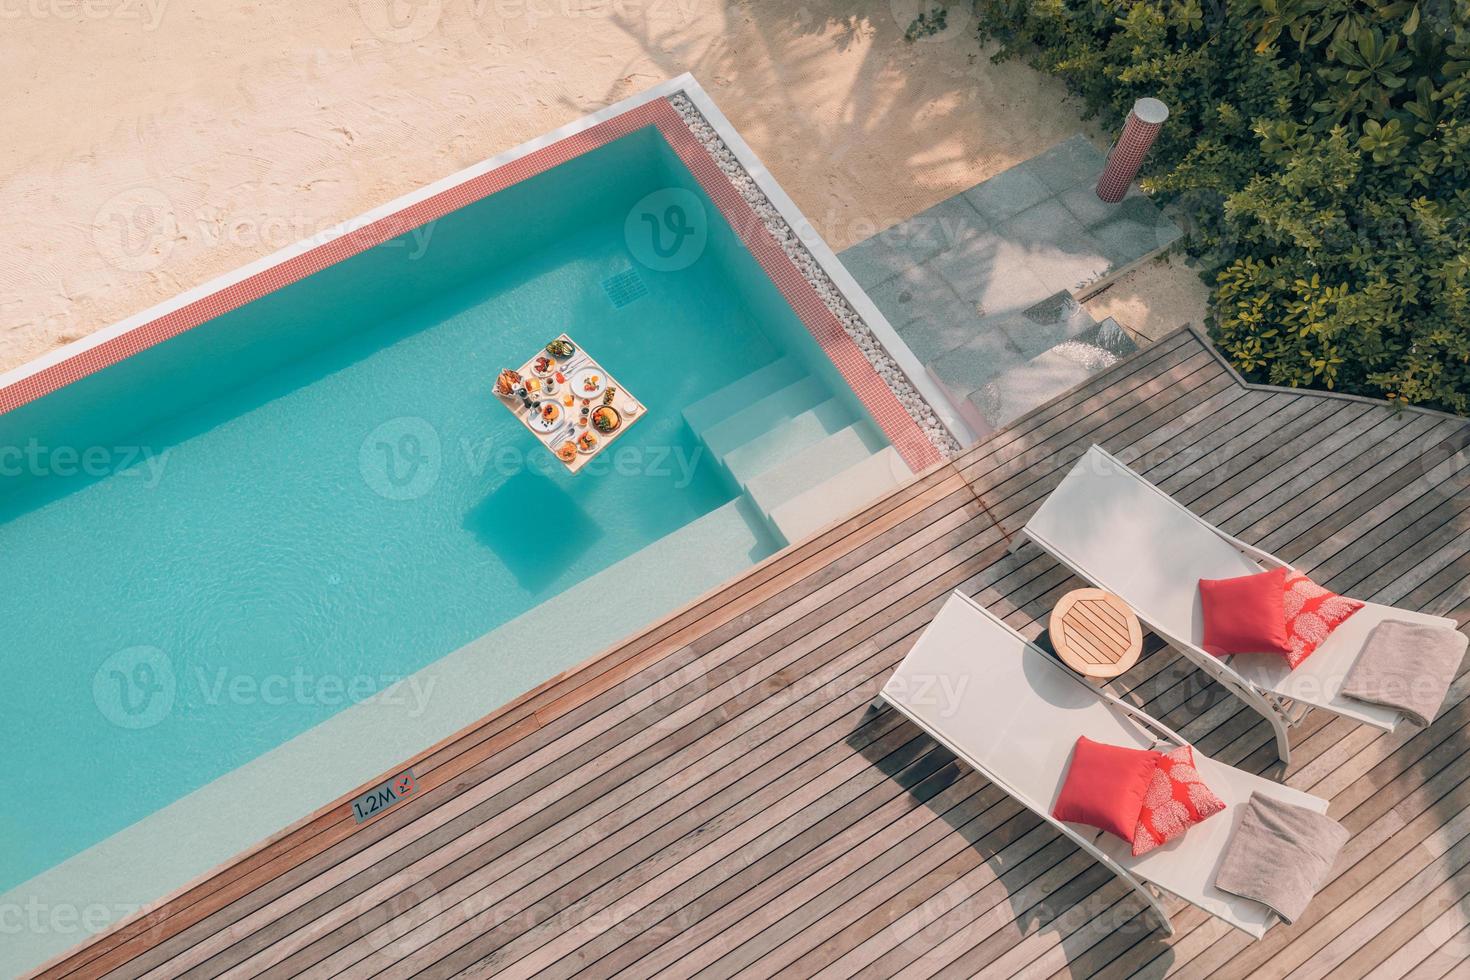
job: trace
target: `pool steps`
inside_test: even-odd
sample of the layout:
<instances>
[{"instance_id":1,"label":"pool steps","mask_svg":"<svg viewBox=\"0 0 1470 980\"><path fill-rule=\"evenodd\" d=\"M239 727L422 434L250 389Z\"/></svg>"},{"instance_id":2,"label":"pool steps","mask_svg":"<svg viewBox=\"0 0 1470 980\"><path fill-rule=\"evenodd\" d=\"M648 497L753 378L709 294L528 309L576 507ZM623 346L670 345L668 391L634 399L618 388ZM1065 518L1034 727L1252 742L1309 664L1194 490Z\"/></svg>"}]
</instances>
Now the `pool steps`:
<instances>
[{"instance_id":1,"label":"pool steps","mask_svg":"<svg viewBox=\"0 0 1470 980\"><path fill-rule=\"evenodd\" d=\"M800 453L853 423L852 412L834 397L796 415L789 420L770 428L724 455L724 463L737 483L748 490L750 481L758 478L771 468Z\"/></svg>"},{"instance_id":2,"label":"pool steps","mask_svg":"<svg viewBox=\"0 0 1470 980\"><path fill-rule=\"evenodd\" d=\"M789 359L782 358L686 407L685 420L713 457L721 461L747 506L744 515L754 514L760 530L782 544L793 543L911 479L911 472L868 419L860 419L818 379L807 375Z\"/></svg>"},{"instance_id":3,"label":"pool steps","mask_svg":"<svg viewBox=\"0 0 1470 980\"><path fill-rule=\"evenodd\" d=\"M852 513L912 479L913 474L893 447L885 447L881 452L871 455L833 475L819 484L793 497L771 510L767 516L779 534L788 542L797 542L844 516Z\"/></svg>"},{"instance_id":4,"label":"pool steps","mask_svg":"<svg viewBox=\"0 0 1470 980\"><path fill-rule=\"evenodd\" d=\"M788 422L795 416L818 405L829 396L829 389L818 378L806 376L739 409L724 419L704 429L695 431L714 455L721 458L758 437Z\"/></svg>"},{"instance_id":5,"label":"pool steps","mask_svg":"<svg viewBox=\"0 0 1470 980\"><path fill-rule=\"evenodd\" d=\"M744 489L761 512L769 513L789 500L815 487L848 468L870 457L882 447L881 438L871 424L865 421L849 425L799 450L800 458L791 465L773 465L744 482Z\"/></svg>"},{"instance_id":6,"label":"pool steps","mask_svg":"<svg viewBox=\"0 0 1470 980\"><path fill-rule=\"evenodd\" d=\"M686 422L695 433L699 434L747 406L801 379L806 374L799 362L789 356L770 363L724 387L685 407L682 413Z\"/></svg>"}]
</instances>

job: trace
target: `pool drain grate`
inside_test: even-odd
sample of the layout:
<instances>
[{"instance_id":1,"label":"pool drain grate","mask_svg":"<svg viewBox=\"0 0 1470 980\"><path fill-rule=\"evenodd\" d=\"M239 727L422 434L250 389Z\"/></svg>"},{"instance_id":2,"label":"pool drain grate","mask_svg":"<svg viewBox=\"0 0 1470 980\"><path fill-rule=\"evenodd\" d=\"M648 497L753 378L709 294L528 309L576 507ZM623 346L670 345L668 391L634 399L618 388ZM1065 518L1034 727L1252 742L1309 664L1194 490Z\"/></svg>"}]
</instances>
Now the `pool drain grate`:
<instances>
[{"instance_id":1,"label":"pool drain grate","mask_svg":"<svg viewBox=\"0 0 1470 980\"><path fill-rule=\"evenodd\" d=\"M623 308L647 294L647 286L636 269L631 268L602 280L602 286L615 308Z\"/></svg>"}]
</instances>

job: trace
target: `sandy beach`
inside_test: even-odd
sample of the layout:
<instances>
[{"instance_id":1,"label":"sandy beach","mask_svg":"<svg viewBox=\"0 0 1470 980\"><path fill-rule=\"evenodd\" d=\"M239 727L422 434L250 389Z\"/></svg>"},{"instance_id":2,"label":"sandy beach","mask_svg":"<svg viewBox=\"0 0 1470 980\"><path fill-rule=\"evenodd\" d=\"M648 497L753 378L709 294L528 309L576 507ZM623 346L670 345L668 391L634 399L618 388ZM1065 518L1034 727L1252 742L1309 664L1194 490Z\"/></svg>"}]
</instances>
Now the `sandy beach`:
<instances>
[{"instance_id":1,"label":"sandy beach","mask_svg":"<svg viewBox=\"0 0 1470 980\"><path fill-rule=\"evenodd\" d=\"M994 65L974 38L963 6L938 36L905 41L916 4L905 0L858 5L700 0L357 0L278 6L175 0L21 0L2 9L10 136L0 154L0 369L5 369L648 86L689 70L696 75L829 243L838 251L1082 130L1104 145L1108 135L1082 120L1058 83L1016 62ZM1134 273L1099 299L1124 325L1155 335L1202 314L1203 289L1179 263Z\"/></svg>"}]
</instances>

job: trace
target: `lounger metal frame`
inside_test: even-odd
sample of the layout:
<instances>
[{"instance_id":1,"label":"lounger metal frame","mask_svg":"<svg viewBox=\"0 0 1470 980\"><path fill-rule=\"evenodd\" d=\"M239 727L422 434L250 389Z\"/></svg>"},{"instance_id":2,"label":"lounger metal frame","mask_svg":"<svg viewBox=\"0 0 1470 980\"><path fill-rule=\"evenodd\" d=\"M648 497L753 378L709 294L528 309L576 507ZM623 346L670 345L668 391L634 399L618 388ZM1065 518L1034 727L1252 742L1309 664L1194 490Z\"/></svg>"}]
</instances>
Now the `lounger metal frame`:
<instances>
[{"instance_id":1,"label":"lounger metal frame","mask_svg":"<svg viewBox=\"0 0 1470 980\"><path fill-rule=\"evenodd\" d=\"M1229 663L1208 653L1187 639L1176 636L1135 609L1144 625L1237 697L1264 717L1273 727L1279 757L1283 764L1290 764L1289 732L1306 718L1313 706L1286 698L1257 686L1238 673ZM1246 556L1266 566L1296 572L1295 568L1271 554L1232 537L1199 516L1137 473L1102 447L1095 444L1089 450L1099 453L1136 481ZM1071 559L1057 547L1027 525L1015 534L1010 550L1013 554L1021 548L1026 540L1031 540L1080 578L1104 589L1109 589L1109 584Z\"/></svg>"},{"instance_id":2,"label":"lounger metal frame","mask_svg":"<svg viewBox=\"0 0 1470 980\"><path fill-rule=\"evenodd\" d=\"M901 699L889 699L888 688L907 667L907 657L873 699L873 708L891 707L967 765L1043 820L1118 877L1150 908L1159 929L1170 937L1175 931L1164 904L1164 896L1172 896L1220 918L1258 939L1281 920L1269 908L1263 907L1264 918L1248 925L1229 914L1153 880L1148 871L1148 858L1144 858L1138 868L1130 868L1095 843L1102 835L1086 836L1073 826L1053 817L1046 802L1034 798L926 719L921 708L909 708ZM1036 657L1052 670L1046 675L1061 685L1074 685L1084 695L1080 701L1112 708L1115 722L1135 726L1143 743L1161 751L1171 751L1165 745L1186 746L1189 742L1157 718L1079 677L964 592L956 591L945 600L945 609L956 601L986 620L1019 645L1023 657ZM1220 775L1231 772L1248 783L1261 783L1261 789L1250 788L1252 795L1268 786L1293 796L1292 802L1326 814L1327 802L1211 760L1211 770ZM1239 780L1231 779L1237 796L1242 788ZM1067 733L1058 732L1057 739L1067 739Z\"/></svg>"},{"instance_id":3,"label":"lounger metal frame","mask_svg":"<svg viewBox=\"0 0 1470 980\"><path fill-rule=\"evenodd\" d=\"M1159 928L1167 935L1174 935L1172 924L1159 896L1160 889L1126 869L1071 826L1056 819L1045 806L1037 804L1002 777L930 726L923 718L908 710L901 704L889 701L879 692L873 705L887 705L900 713L969 766L1071 840L1079 847L1119 877L1144 900L1157 917ZM1063 671L1073 681L1096 697L1121 709L1150 738L1173 743L1176 747L1190 744L1181 736L1141 710L1087 683L1074 675ZM957 591L953 594L1004 629L1014 633L1013 629L969 596ZM1029 651L1049 660L1048 655L1033 643L1021 637Z\"/></svg>"}]
</instances>

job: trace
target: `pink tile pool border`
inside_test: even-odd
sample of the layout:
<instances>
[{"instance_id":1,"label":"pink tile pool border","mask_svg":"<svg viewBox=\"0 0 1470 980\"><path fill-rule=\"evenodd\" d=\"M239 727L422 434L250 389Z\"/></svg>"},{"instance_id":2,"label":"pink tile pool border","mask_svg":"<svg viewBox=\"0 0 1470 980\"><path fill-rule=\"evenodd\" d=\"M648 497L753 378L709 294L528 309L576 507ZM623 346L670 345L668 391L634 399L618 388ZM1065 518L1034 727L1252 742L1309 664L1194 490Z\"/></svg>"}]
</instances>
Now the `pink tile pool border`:
<instances>
[{"instance_id":1,"label":"pink tile pool border","mask_svg":"<svg viewBox=\"0 0 1470 980\"><path fill-rule=\"evenodd\" d=\"M906 463L916 472L942 460L939 453L804 276L665 98L657 98L361 227L80 352L0 389L0 414L4 414L265 295L646 126L655 125L766 272Z\"/></svg>"}]
</instances>

